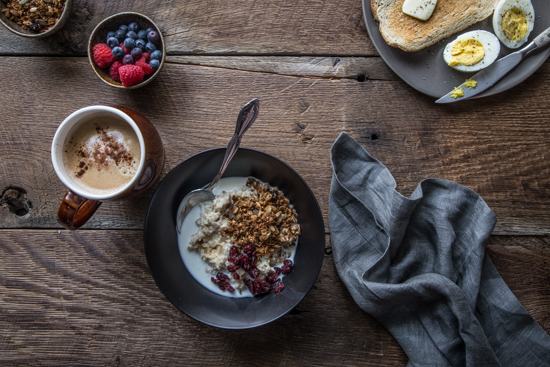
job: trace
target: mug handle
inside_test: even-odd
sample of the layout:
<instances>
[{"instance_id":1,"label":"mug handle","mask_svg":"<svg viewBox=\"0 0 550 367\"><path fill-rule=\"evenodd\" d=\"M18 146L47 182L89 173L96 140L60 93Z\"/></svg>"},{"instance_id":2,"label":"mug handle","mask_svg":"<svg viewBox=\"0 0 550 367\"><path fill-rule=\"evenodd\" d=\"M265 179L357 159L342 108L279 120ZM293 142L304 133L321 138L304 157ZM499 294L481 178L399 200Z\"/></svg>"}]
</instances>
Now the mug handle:
<instances>
[{"instance_id":1,"label":"mug handle","mask_svg":"<svg viewBox=\"0 0 550 367\"><path fill-rule=\"evenodd\" d=\"M64 197L58 209L57 218L58 223L67 229L72 230L77 229L86 223L100 206L101 202L96 200L86 199L70 191L68 191Z\"/></svg>"}]
</instances>

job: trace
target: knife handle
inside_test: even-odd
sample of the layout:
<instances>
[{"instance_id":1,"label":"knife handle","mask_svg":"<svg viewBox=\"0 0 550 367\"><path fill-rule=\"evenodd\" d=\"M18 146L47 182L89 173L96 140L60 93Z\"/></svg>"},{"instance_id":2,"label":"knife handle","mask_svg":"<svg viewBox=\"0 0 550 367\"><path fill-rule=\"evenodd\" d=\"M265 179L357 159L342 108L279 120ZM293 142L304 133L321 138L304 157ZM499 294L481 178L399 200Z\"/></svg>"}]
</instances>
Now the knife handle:
<instances>
[{"instance_id":1,"label":"knife handle","mask_svg":"<svg viewBox=\"0 0 550 367\"><path fill-rule=\"evenodd\" d=\"M537 36L534 40L534 42L538 48L544 47L545 46L550 43L550 28L547 28L547 29Z\"/></svg>"}]
</instances>

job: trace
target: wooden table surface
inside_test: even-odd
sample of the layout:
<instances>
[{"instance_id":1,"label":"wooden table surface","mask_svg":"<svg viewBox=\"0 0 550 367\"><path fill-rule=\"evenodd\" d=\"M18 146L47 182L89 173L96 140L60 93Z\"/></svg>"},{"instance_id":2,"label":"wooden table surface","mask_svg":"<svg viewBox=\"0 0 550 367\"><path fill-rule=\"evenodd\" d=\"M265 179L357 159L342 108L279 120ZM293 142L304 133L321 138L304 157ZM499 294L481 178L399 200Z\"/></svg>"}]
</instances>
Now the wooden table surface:
<instances>
[{"instance_id":1,"label":"wooden table surface","mask_svg":"<svg viewBox=\"0 0 550 367\"><path fill-rule=\"evenodd\" d=\"M550 333L550 98L550 61L520 85L494 97L441 106L401 81L378 55L367 34L359 0L280 0L250 1L222 0L149 1L141 0L75 0L72 18L60 32L48 38L33 40L22 38L0 28L0 365L163 366L180 364L253 366L320 365L406 366L408 358L386 329L356 305L336 273L332 256L328 215L328 197L331 180L330 145L345 130L393 172L401 193L408 196L424 177L451 179L478 192L499 218L486 249L499 272L526 309L545 330ZM205 149L225 146L233 130L237 109L255 96L262 102L260 117L244 138L242 146L261 150L284 160L304 178L318 199L325 220L326 254L319 278L305 299L290 313L266 326L242 331L221 330L198 323L175 308L157 288L147 268L142 237L145 213L154 188L136 199L103 205L83 229L69 233L56 223L56 210L66 189L54 173L50 158L50 143L60 122L74 110L93 104L119 104L136 110L153 121L165 145L166 158L161 178L182 160ZM159 25L165 37L169 57L156 81L138 90L120 90L107 86L93 73L86 56L87 39L93 28L105 17L123 11L135 11L148 15ZM5 194L9 188L20 192L19 205L10 207Z\"/></svg>"}]
</instances>

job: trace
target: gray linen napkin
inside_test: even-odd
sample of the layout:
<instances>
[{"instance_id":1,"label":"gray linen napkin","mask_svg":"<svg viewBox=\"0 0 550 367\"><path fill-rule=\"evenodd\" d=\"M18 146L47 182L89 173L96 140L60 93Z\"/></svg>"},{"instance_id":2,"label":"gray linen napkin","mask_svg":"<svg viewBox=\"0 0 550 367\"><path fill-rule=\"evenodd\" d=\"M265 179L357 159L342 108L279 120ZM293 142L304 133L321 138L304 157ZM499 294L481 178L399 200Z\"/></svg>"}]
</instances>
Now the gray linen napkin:
<instances>
[{"instance_id":1,"label":"gray linen napkin","mask_svg":"<svg viewBox=\"0 0 550 367\"><path fill-rule=\"evenodd\" d=\"M550 336L533 320L506 285L485 252L485 245L496 222L496 217L484 201L473 191L456 183L439 179L424 179L408 199L395 190L396 184L392 175L384 165L372 157L349 135L342 133L333 145L331 152L333 175L330 193L329 220L334 259L338 273L358 305L384 325L400 344L409 358L408 366L550 366Z\"/></svg>"}]
</instances>

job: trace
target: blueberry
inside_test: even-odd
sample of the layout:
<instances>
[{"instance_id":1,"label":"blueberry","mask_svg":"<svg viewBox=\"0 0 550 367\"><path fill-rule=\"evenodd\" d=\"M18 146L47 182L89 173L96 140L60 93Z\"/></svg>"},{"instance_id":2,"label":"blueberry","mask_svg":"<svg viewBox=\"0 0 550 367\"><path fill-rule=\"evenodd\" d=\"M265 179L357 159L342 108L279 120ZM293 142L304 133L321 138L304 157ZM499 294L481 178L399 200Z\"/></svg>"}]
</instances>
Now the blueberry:
<instances>
[{"instance_id":1,"label":"blueberry","mask_svg":"<svg viewBox=\"0 0 550 367\"><path fill-rule=\"evenodd\" d=\"M160 61L162 58L162 52L160 50L156 50L152 52L150 56L151 59L155 59Z\"/></svg>"},{"instance_id":2,"label":"blueberry","mask_svg":"<svg viewBox=\"0 0 550 367\"><path fill-rule=\"evenodd\" d=\"M134 39L130 38L126 38L124 41L124 46L127 50L131 50L136 47Z\"/></svg>"},{"instance_id":3,"label":"blueberry","mask_svg":"<svg viewBox=\"0 0 550 367\"><path fill-rule=\"evenodd\" d=\"M146 42L144 40L140 39L139 39L135 41L135 46L139 48L143 51L145 51L146 47Z\"/></svg>"},{"instance_id":4,"label":"blueberry","mask_svg":"<svg viewBox=\"0 0 550 367\"><path fill-rule=\"evenodd\" d=\"M138 38L137 34L135 33L137 32L132 31L128 31L126 35L126 38L131 38L135 40L139 39Z\"/></svg>"},{"instance_id":5,"label":"blueberry","mask_svg":"<svg viewBox=\"0 0 550 367\"><path fill-rule=\"evenodd\" d=\"M138 38L139 39L145 40L146 42L147 38L147 31L143 30L141 30L137 32Z\"/></svg>"},{"instance_id":6,"label":"blueberry","mask_svg":"<svg viewBox=\"0 0 550 367\"><path fill-rule=\"evenodd\" d=\"M160 61L155 59L151 59L149 63L149 66L154 70L158 70L158 69L160 66Z\"/></svg>"},{"instance_id":7,"label":"blueberry","mask_svg":"<svg viewBox=\"0 0 550 367\"><path fill-rule=\"evenodd\" d=\"M146 32L149 33L149 32L155 30L153 28L149 27L146 29Z\"/></svg>"},{"instance_id":8,"label":"blueberry","mask_svg":"<svg viewBox=\"0 0 550 367\"><path fill-rule=\"evenodd\" d=\"M106 40L107 40L112 37L116 37L116 33L113 31L111 31L107 33Z\"/></svg>"},{"instance_id":9,"label":"blueberry","mask_svg":"<svg viewBox=\"0 0 550 367\"><path fill-rule=\"evenodd\" d=\"M156 48L154 44L150 42L149 41L146 45L146 52L151 53L156 50Z\"/></svg>"},{"instance_id":10,"label":"blueberry","mask_svg":"<svg viewBox=\"0 0 550 367\"><path fill-rule=\"evenodd\" d=\"M131 55L135 60L139 59L142 55L143 52L141 48L137 47L131 50Z\"/></svg>"},{"instance_id":11,"label":"blueberry","mask_svg":"<svg viewBox=\"0 0 550 367\"><path fill-rule=\"evenodd\" d=\"M125 32L126 34L128 31L128 26L124 25L121 25L119 28L119 30L121 30Z\"/></svg>"},{"instance_id":12,"label":"blueberry","mask_svg":"<svg viewBox=\"0 0 550 367\"><path fill-rule=\"evenodd\" d=\"M112 50L115 47L119 46L120 43L116 37L111 37L107 39L107 44Z\"/></svg>"},{"instance_id":13,"label":"blueberry","mask_svg":"<svg viewBox=\"0 0 550 367\"><path fill-rule=\"evenodd\" d=\"M123 30L118 30L115 32L115 36L121 43L126 37L126 32Z\"/></svg>"},{"instance_id":14,"label":"blueberry","mask_svg":"<svg viewBox=\"0 0 550 367\"><path fill-rule=\"evenodd\" d=\"M134 58L129 54L128 54L123 57L122 62L124 65L133 64L134 62Z\"/></svg>"},{"instance_id":15,"label":"blueberry","mask_svg":"<svg viewBox=\"0 0 550 367\"><path fill-rule=\"evenodd\" d=\"M119 59L123 57L124 55L124 51L121 47L117 46L112 49L112 54L115 58Z\"/></svg>"},{"instance_id":16,"label":"blueberry","mask_svg":"<svg viewBox=\"0 0 550 367\"><path fill-rule=\"evenodd\" d=\"M128 25L128 30L130 31L137 32L141 29L140 28L139 24L138 24L134 22L133 22Z\"/></svg>"},{"instance_id":17,"label":"blueberry","mask_svg":"<svg viewBox=\"0 0 550 367\"><path fill-rule=\"evenodd\" d=\"M153 30L153 31L148 32L147 37L148 37L148 41L156 45L157 45L160 40L160 36L159 33Z\"/></svg>"},{"instance_id":18,"label":"blueberry","mask_svg":"<svg viewBox=\"0 0 550 367\"><path fill-rule=\"evenodd\" d=\"M40 31L40 27L37 23L33 23L29 25L28 28L31 31L37 33Z\"/></svg>"}]
</instances>

